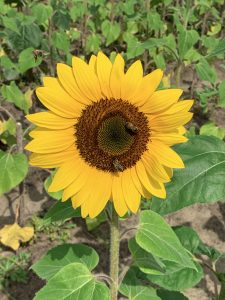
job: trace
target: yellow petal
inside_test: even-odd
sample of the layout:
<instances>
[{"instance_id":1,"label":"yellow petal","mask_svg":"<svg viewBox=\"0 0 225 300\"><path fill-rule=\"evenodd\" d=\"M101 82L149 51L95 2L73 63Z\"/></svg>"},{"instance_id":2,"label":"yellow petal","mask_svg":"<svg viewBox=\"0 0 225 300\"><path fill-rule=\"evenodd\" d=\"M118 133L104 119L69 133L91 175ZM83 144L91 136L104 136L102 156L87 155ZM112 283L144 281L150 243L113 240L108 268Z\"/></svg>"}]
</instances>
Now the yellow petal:
<instances>
[{"instance_id":1,"label":"yellow petal","mask_svg":"<svg viewBox=\"0 0 225 300\"><path fill-rule=\"evenodd\" d=\"M140 60L134 62L129 68L124 77L123 80L121 88L121 98L125 100L131 100L136 91L139 87L141 83L143 75L143 70L142 65Z\"/></svg>"},{"instance_id":2,"label":"yellow petal","mask_svg":"<svg viewBox=\"0 0 225 300\"><path fill-rule=\"evenodd\" d=\"M150 125L152 131L164 132L168 132L173 130L180 126L185 124L189 122L192 118L193 117L193 113L186 112L188 113L177 114L167 115L163 115L155 117L149 117L149 121Z\"/></svg>"},{"instance_id":3,"label":"yellow petal","mask_svg":"<svg viewBox=\"0 0 225 300\"><path fill-rule=\"evenodd\" d=\"M86 200L84 204L88 205L89 214L90 218L94 218L100 214L105 207L110 198L112 187L112 177L111 173L107 173L99 170L96 170L96 175L93 176L97 179L92 187L92 191L91 195L87 201ZM101 178L101 180L98 179Z\"/></svg>"},{"instance_id":4,"label":"yellow petal","mask_svg":"<svg viewBox=\"0 0 225 300\"><path fill-rule=\"evenodd\" d=\"M140 106L144 104L152 95L155 91L160 83L160 82L162 78L163 74L162 70L158 69L145 76L143 78L139 87L134 95L133 94L132 101Z\"/></svg>"},{"instance_id":5,"label":"yellow petal","mask_svg":"<svg viewBox=\"0 0 225 300\"><path fill-rule=\"evenodd\" d=\"M84 62L84 61L77 57L73 57L72 61L73 67L73 72L77 83L80 89L86 96L90 100L95 102L101 99L102 97L101 91L98 79L91 66L90 66Z\"/></svg>"},{"instance_id":6,"label":"yellow petal","mask_svg":"<svg viewBox=\"0 0 225 300\"><path fill-rule=\"evenodd\" d=\"M130 170L129 168L122 173L122 187L125 200L126 203L131 212L135 213L138 211L140 204L141 196L132 181Z\"/></svg>"},{"instance_id":7,"label":"yellow petal","mask_svg":"<svg viewBox=\"0 0 225 300\"><path fill-rule=\"evenodd\" d=\"M144 113L151 114L157 113L161 111L164 111L172 105L177 102L181 95L183 91L180 89L169 89L165 90L155 91L149 99L141 106L140 111L141 109Z\"/></svg>"},{"instance_id":8,"label":"yellow petal","mask_svg":"<svg viewBox=\"0 0 225 300\"><path fill-rule=\"evenodd\" d=\"M55 131L51 130L46 130L42 131L34 130L31 132L31 136L36 138L35 139L28 143L25 148L27 150L38 153L54 153L66 150L67 149L73 144L75 143L74 132L74 128L70 128L68 129Z\"/></svg>"},{"instance_id":9,"label":"yellow petal","mask_svg":"<svg viewBox=\"0 0 225 300\"><path fill-rule=\"evenodd\" d=\"M116 211L120 217L124 216L127 213L128 209L125 200L122 188L122 173L118 173L113 176L112 191L112 193L113 203Z\"/></svg>"},{"instance_id":10,"label":"yellow petal","mask_svg":"<svg viewBox=\"0 0 225 300\"><path fill-rule=\"evenodd\" d=\"M109 99L112 97L112 93L110 89L110 76L112 68L112 64L108 57L101 52L99 52L97 58L97 73L100 84L101 90L105 97Z\"/></svg>"},{"instance_id":11,"label":"yellow petal","mask_svg":"<svg viewBox=\"0 0 225 300\"><path fill-rule=\"evenodd\" d=\"M45 106L50 110L56 114L63 117L68 118L72 118L79 117L80 114L84 106L72 98L59 84L57 79L55 79L55 83L54 87L51 88L47 87L40 87L36 89L36 92L37 96L43 104Z\"/></svg>"},{"instance_id":12,"label":"yellow petal","mask_svg":"<svg viewBox=\"0 0 225 300\"><path fill-rule=\"evenodd\" d=\"M137 174L136 169L135 167L134 167L130 169L131 176L133 183L136 187L139 192L143 197L147 199L151 199L152 196L150 192L144 187L139 178Z\"/></svg>"},{"instance_id":13,"label":"yellow petal","mask_svg":"<svg viewBox=\"0 0 225 300\"><path fill-rule=\"evenodd\" d=\"M16 223L9 225L5 225L0 231L0 241L2 244L11 248L14 250L16 250L19 248L20 244L20 242L28 242L32 238L34 234L34 230L33 227L21 227Z\"/></svg>"},{"instance_id":14,"label":"yellow petal","mask_svg":"<svg viewBox=\"0 0 225 300\"><path fill-rule=\"evenodd\" d=\"M97 59L96 55L91 55L89 62L89 65L94 72L95 74L97 70L96 69Z\"/></svg>"},{"instance_id":15,"label":"yellow petal","mask_svg":"<svg viewBox=\"0 0 225 300\"><path fill-rule=\"evenodd\" d=\"M156 196L160 198L165 198L166 196L166 194L164 186L161 182L158 182L148 175L144 166L143 162L140 160L136 163L135 167L137 174L140 180L147 190L150 191L151 194Z\"/></svg>"},{"instance_id":16,"label":"yellow petal","mask_svg":"<svg viewBox=\"0 0 225 300\"><path fill-rule=\"evenodd\" d=\"M152 176L157 182L157 180L163 182L169 182L170 180L170 178L163 167L156 158L150 155L149 152L146 151L142 156L142 160L146 170L149 176Z\"/></svg>"},{"instance_id":17,"label":"yellow petal","mask_svg":"<svg viewBox=\"0 0 225 300\"><path fill-rule=\"evenodd\" d=\"M60 166L64 163L69 160L72 160L75 156L76 154L75 147L73 146L61 152L59 152L47 154L32 153L30 156L29 161L30 165L35 166L37 166L43 168L55 168Z\"/></svg>"},{"instance_id":18,"label":"yellow petal","mask_svg":"<svg viewBox=\"0 0 225 300\"><path fill-rule=\"evenodd\" d=\"M26 118L31 122L39 126L51 129L64 129L68 128L76 124L75 118L64 118L57 115L51 112L40 112L38 113L37 113L26 115Z\"/></svg>"},{"instance_id":19,"label":"yellow petal","mask_svg":"<svg viewBox=\"0 0 225 300\"><path fill-rule=\"evenodd\" d=\"M87 164L82 161L82 159L79 159L77 163L76 171L73 171L76 173L75 178L70 185L67 186L64 190L62 197L62 201L65 201L71 197L73 197L74 198L73 203L78 203L79 200L80 204L77 207L81 205L81 204L85 199L84 197L89 184L88 179L90 179L92 175L91 173L91 169Z\"/></svg>"},{"instance_id":20,"label":"yellow petal","mask_svg":"<svg viewBox=\"0 0 225 300\"><path fill-rule=\"evenodd\" d=\"M168 167L173 168L184 168L184 165L182 160L178 154L173 150L164 144L158 141L153 141L155 142L149 143L149 153L157 158L160 163Z\"/></svg>"},{"instance_id":21,"label":"yellow petal","mask_svg":"<svg viewBox=\"0 0 225 300\"><path fill-rule=\"evenodd\" d=\"M176 114L180 113L179 114L188 112L192 106L194 102L193 100L183 100L173 105L167 110L163 113L162 113L157 116L165 115Z\"/></svg>"},{"instance_id":22,"label":"yellow petal","mask_svg":"<svg viewBox=\"0 0 225 300\"><path fill-rule=\"evenodd\" d=\"M153 141L157 141L157 140L169 146L171 146L179 143L183 143L187 141L188 139L184 136L178 134L170 133L164 133L152 132L151 139Z\"/></svg>"},{"instance_id":23,"label":"yellow petal","mask_svg":"<svg viewBox=\"0 0 225 300\"><path fill-rule=\"evenodd\" d=\"M124 60L120 54L117 54L117 55L113 64L110 76L110 86L111 92L114 98L116 99L120 99L121 97L121 87L124 76Z\"/></svg>"},{"instance_id":24,"label":"yellow petal","mask_svg":"<svg viewBox=\"0 0 225 300\"><path fill-rule=\"evenodd\" d=\"M82 172L82 167L80 163L79 165L79 158L74 158L74 160L70 161L68 161L64 164L60 166L56 173L48 190L50 192L56 192L61 190L65 188L71 184L77 177L79 173L77 173L81 170Z\"/></svg>"},{"instance_id":25,"label":"yellow petal","mask_svg":"<svg viewBox=\"0 0 225 300\"><path fill-rule=\"evenodd\" d=\"M57 66L57 74L59 78L59 80L63 87L67 92L73 98L78 102L85 104L91 104L91 102L82 92L79 88L75 79L72 68L66 65L67 64L58 63Z\"/></svg>"}]
</instances>

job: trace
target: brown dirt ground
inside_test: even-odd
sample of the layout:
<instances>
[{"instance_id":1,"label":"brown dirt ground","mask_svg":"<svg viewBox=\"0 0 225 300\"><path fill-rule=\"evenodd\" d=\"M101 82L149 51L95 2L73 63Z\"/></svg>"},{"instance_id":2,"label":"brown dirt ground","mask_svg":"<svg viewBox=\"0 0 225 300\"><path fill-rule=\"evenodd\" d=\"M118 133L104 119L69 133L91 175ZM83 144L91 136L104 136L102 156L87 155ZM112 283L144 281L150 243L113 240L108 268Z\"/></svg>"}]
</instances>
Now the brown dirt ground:
<instances>
[{"instance_id":1,"label":"brown dirt ground","mask_svg":"<svg viewBox=\"0 0 225 300\"><path fill-rule=\"evenodd\" d=\"M184 225L192 226L198 233L200 237L207 245L212 246L222 252L225 252L225 203L216 203L207 205L195 205L184 209L167 217L167 221L172 225ZM71 234L69 242L78 242L85 243L95 248L100 256L100 263L95 272L108 272L108 262L107 260L109 248L109 243L108 239L109 233L109 229L107 224L101 225L98 229L91 233L87 231L85 224L83 220L75 220L77 227L71 230ZM48 175L47 171L37 171L37 169L31 168L25 182L26 190L25 196L26 208L25 214L27 219L36 214L44 214L53 202L46 194L43 188L43 181ZM27 284L15 283L9 286L7 290L10 296L5 294L0 291L0 300L32 300L36 292L43 286L44 282L40 279L31 271L29 271L29 279ZM215 290L214 277L205 269L206 276L196 287L184 291L189 300L212 300ZM18 200L18 189L14 190L0 198L0 228L6 224L13 223L15 216L15 210ZM31 253L31 262L34 263L49 249L56 245L57 241L51 242L48 236L44 234L38 234L35 241L20 249L19 251L26 251ZM218 125L225 128L225 109L215 109L211 105L210 111L207 117ZM121 243L121 266L124 267L129 259L129 253L127 247L127 236L125 236ZM193 79L193 73L191 69L186 68L183 79L182 86L186 92ZM135 216L122 223L123 228L133 227L136 220ZM225 272L225 260L219 262L217 268L221 271ZM224 73L217 64L217 69L219 73L219 80L224 79ZM197 115L194 123L199 125L206 120L199 119ZM9 249L3 249L2 254L7 254ZM134 233L130 231L129 237Z\"/></svg>"}]
</instances>

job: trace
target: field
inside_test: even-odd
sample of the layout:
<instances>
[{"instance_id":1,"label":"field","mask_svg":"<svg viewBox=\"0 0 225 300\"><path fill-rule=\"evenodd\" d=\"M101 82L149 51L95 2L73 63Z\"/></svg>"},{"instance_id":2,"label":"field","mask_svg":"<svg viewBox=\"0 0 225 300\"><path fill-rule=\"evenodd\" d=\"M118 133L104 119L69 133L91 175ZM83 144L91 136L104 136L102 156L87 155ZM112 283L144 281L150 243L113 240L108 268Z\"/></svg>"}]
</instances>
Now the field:
<instances>
[{"instance_id":1,"label":"field","mask_svg":"<svg viewBox=\"0 0 225 300\"><path fill-rule=\"evenodd\" d=\"M99 300L128 300L225 300L225 82L225 5L223 0L142 0L116 1L96 0L6 1L0 0L0 257L0 300L7 300ZM171 101L168 95L164 103L166 108L152 116L151 111L146 114L154 126L154 121L162 127L161 137L166 144L154 154L162 166L146 170L147 177L143 178L137 167L140 185L134 189L132 180L123 191L133 199L130 190L142 197L137 207L127 202L127 210L120 214L121 202L116 209L113 190L110 194L110 200L97 213L98 200L85 215L83 202L75 210L73 200L62 201L65 185L58 183L62 188L51 188L62 164L52 163L28 163L31 152L37 152L36 162L41 150L32 146L32 138L41 140L42 130L48 133L42 147L55 142L53 135L67 141L61 130L69 131L68 126L62 129L61 120L68 122L71 108L65 106L59 114L58 100L64 101L57 86L69 86L69 75L60 71L60 63L72 66L74 55L84 60L90 65L80 65L87 73L79 73L79 60L75 66L75 81L79 85L76 73L85 74L82 87L89 83L89 87L80 93L82 99L89 96L90 86L97 94L96 81L101 90L102 99L111 114L97 125L98 146L111 151L111 144L104 143L111 125L120 130L121 115L107 107L109 101L117 101L128 110L134 103L123 104L122 83L120 100L116 99L110 80L111 98L104 99L104 89L101 84L107 76L100 77L100 56L103 51L113 64L111 73L119 60L124 59L126 75L134 62L140 60L135 66L137 71L132 73L127 96L136 84L136 91L142 92L137 83L139 69L142 65L144 76L159 68L164 72L156 87L156 94L163 90L174 91L183 90L180 100L194 99L194 104L190 109L193 114L192 119L182 123L177 121L183 112L178 103L167 105L166 101ZM25 115L46 111L51 105L36 92L46 77L60 77L51 92L56 104L52 105L55 123L46 129L44 115L37 123ZM139 141L138 136L145 137L140 119L144 114L139 112L138 118L132 117L141 126L125 125L126 148L133 139L132 150ZM109 154L115 159L109 169L112 176L125 173L127 159ZM162 177L168 175L170 180L160 182L160 188L165 182L166 196L161 198L159 190L147 182L152 177L157 186L156 176ZM184 162L185 168L179 167L177 155L173 167L169 159L170 152L164 157L161 153L171 146ZM99 174L99 180L90 178L93 188L87 198L93 199L99 185L102 190L107 185ZM95 127L95 117L86 123L88 112L83 105L82 114L86 114L82 124ZM88 132L82 135L82 145L92 145L84 137L91 136ZM149 141L154 144L154 128L151 127ZM92 163L98 153L86 155ZM44 84L51 90L51 79ZM169 131L170 122L178 125ZM168 124L160 123L163 117L167 118ZM78 190L67 198L80 195ZM81 284L77 283L83 277L88 279ZM66 171L62 181L69 180ZM96 159L97 170L102 162ZM78 133L76 143L79 150L79 137ZM176 140L168 143L165 137ZM177 132L184 124L183 133ZM126 77L121 77L121 82L126 82ZM152 86L158 80L156 74ZM98 100L92 107L98 107ZM170 176L168 169L174 169ZM57 147L62 148L59 140ZM152 190L146 191L146 185ZM102 64L102 71L107 65Z\"/></svg>"}]
</instances>

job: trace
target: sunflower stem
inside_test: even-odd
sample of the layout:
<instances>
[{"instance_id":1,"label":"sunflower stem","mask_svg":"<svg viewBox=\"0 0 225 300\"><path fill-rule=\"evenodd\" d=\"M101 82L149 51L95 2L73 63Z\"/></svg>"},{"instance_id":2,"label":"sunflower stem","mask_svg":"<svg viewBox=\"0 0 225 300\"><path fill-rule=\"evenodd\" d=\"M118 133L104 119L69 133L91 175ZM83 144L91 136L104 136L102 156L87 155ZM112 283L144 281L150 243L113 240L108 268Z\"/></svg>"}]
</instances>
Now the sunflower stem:
<instances>
[{"instance_id":1,"label":"sunflower stem","mask_svg":"<svg viewBox=\"0 0 225 300\"><path fill-rule=\"evenodd\" d=\"M110 222L110 277L112 281L112 282L110 290L110 300L117 300L118 291L118 287L119 267L119 251L120 241L119 224L119 220L118 216L116 212L113 207L112 214L112 218Z\"/></svg>"}]
</instances>

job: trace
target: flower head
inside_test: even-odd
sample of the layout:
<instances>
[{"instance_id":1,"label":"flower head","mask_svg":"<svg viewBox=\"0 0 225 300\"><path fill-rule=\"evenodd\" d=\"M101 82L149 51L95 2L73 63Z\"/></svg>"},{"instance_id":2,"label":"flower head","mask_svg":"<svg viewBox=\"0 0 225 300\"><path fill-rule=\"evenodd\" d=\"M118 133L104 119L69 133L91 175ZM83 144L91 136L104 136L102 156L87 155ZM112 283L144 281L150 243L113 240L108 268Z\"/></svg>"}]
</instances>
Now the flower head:
<instances>
[{"instance_id":1,"label":"flower head","mask_svg":"<svg viewBox=\"0 0 225 300\"><path fill-rule=\"evenodd\" d=\"M124 61L121 55L117 55L113 64L103 53L99 52L97 57L93 55L87 65L81 58L73 57L73 68L61 63L57 65L57 78L44 77L44 87L37 88L36 93L41 102L47 107L49 111L27 115L27 119L39 126L30 133L33 139L25 148L33 152L30 158L30 164L44 168L58 168L49 190L51 192L63 190L62 202L70 198L74 208L81 206L82 217L95 217L103 210L108 201L112 201L118 214L122 216L129 210L134 213L139 209L141 196L148 199L153 195L162 198L166 197L164 183L168 182L172 176L172 168L184 168L182 160L170 147L175 144L186 141L184 125L192 118L192 113L188 112L193 104L192 100L178 101L183 90L177 89L156 90L162 78L163 72L158 69L143 77L142 65L139 60L133 63L124 74Z\"/></svg>"}]
</instances>

